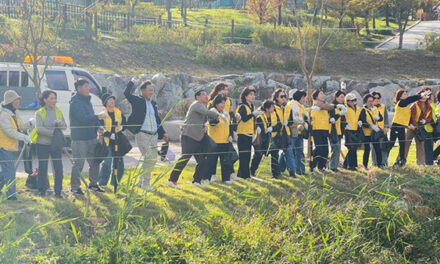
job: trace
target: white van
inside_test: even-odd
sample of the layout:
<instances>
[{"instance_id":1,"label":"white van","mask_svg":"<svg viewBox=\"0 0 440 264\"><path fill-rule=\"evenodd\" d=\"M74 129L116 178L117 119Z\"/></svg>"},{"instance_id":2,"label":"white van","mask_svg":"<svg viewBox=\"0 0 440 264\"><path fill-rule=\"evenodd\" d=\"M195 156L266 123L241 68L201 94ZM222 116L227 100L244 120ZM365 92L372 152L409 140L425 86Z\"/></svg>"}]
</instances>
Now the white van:
<instances>
[{"instance_id":1,"label":"white van","mask_svg":"<svg viewBox=\"0 0 440 264\"><path fill-rule=\"evenodd\" d=\"M66 137L70 137L69 118L69 109L71 97L75 92L74 82L79 78L89 81L91 98L95 113L99 113L104 109L100 99L102 94L106 92L106 88L101 87L94 77L84 69L71 66L48 66L41 82L41 91L48 89L56 90L58 102L57 105L63 113L68 128L65 132ZM38 108L37 93L32 81L28 76L33 72L31 64L23 64L26 68L25 71L20 63L0 63L0 101L2 101L4 92L8 90L15 90L22 98L19 113L23 122L27 121L35 116L35 113ZM40 64L39 70L43 71L45 66Z\"/></svg>"}]
</instances>

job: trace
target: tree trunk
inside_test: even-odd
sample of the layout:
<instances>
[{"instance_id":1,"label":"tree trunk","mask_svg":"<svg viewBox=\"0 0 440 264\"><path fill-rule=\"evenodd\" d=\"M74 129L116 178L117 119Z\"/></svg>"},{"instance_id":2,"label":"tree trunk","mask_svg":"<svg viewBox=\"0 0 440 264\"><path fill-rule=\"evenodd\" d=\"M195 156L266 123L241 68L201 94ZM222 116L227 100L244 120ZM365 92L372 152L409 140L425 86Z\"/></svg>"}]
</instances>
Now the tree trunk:
<instances>
[{"instance_id":1,"label":"tree trunk","mask_svg":"<svg viewBox=\"0 0 440 264\"><path fill-rule=\"evenodd\" d=\"M171 4L171 0L166 0L166 7L168 18L167 17L168 21L167 24L170 29L172 26L172 17Z\"/></svg>"},{"instance_id":2,"label":"tree trunk","mask_svg":"<svg viewBox=\"0 0 440 264\"><path fill-rule=\"evenodd\" d=\"M88 40L92 40L92 34L93 36L92 27L92 16L88 9L86 12L85 10L85 21L86 25L85 30L85 39ZM90 0L86 0L86 7L88 7L91 5L92 1Z\"/></svg>"},{"instance_id":3,"label":"tree trunk","mask_svg":"<svg viewBox=\"0 0 440 264\"><path fill-rule=\"evenodd\" d=\"M389 6L390 5L386 5L385 10L386 23L386 27L390 27L389 20L390 13Z\"/></svg>"},{"instance_id":4,"label":"tree trunk","mask_svg":"<svg viewBox=\"0 0 440 264\"><path fill-rule=\"evenodd\" d=\"M318 12L318 8L315 4L314 9L314 10L312 22L313 26L315 23L316 17Z\"/></svg>"},{"instance_id":5,"label":"tree trunk","mask_svg":"<svg viewBox=\"0 0 440 264\"><path fill-rule=\"evenodd\" d=\"M372 22L373 29L376 29L376 17L374 12L373 15L373 22L372 20L373 24Z\"/></svg>"},{"instance_id":6,"label":"tree trunk","mask_svg":"<svg viewBox=\"0 0 440 264\"><path fill-rule=\"evenodd\" d=\"M368 21L369 14L369 11L367 11L366 10L364 19L365 23L365 29L368 37L369 35L370 37L369 19Z\"/></svg>"},{"instance_id":7,"label":"tree trunk","mask_svg":"<svg viewBox=\"0 0 440 264\"><path fill-rule=\"evenodd\" d=\"M280 26L282 22L282 7L281 3L278 7L278 25Z\"/></svg>"}]
</instances>

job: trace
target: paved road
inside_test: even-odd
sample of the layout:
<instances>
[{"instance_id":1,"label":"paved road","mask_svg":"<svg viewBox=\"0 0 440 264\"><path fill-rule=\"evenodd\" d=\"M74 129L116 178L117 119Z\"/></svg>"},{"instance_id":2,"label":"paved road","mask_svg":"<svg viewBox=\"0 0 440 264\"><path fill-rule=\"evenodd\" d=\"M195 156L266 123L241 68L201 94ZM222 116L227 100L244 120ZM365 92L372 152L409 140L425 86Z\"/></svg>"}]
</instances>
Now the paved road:
<instances>
[{"instance_id":1,"label":"paved road","mask_svg":"<svg viewBox=\"0 0 440 264\"><path fill-rule=\"evenodd\" d=\"M424 49L426 48L423 43L425 34L430 32L434 32L440 35L440 21L423 21L408 30L404 35L403 44L403 49L408 49L412 50L419 49ZM397 49L399 42L399 36L395 36L392 40L382 44L377 49Z\"/></svg>"}]
</instances>

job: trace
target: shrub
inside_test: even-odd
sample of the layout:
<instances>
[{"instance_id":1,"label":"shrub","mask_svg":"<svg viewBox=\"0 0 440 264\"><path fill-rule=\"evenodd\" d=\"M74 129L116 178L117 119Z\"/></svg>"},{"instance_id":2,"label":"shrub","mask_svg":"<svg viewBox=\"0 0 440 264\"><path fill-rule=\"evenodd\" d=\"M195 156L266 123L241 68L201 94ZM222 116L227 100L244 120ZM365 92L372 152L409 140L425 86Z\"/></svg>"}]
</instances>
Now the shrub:
<instances>
[{"instance_id":1,"label":"shrub","mask_svg":"<svg viewBox=\"0 0 440 264\"><path fill-rule=\"evenodd\" d=\"M390 29L372 29L371 31L372 33L381 35L390 36L394 35L393 31Z\"/></svg>"},{"instance_id":2,"label":"shrub","mask_svg":"<svg viewBox=\"0 0 440 264\"><path fill-rule=\"evenodd\" d=\"M292 47L292 42L294 42L295 36L294 29L287 27L278 27L274 29L272 26L263 26L257 28L252 34L252 41L254 44L258 44L266 47L273 48L288 47Z\"/></svg>"}]
</instances>

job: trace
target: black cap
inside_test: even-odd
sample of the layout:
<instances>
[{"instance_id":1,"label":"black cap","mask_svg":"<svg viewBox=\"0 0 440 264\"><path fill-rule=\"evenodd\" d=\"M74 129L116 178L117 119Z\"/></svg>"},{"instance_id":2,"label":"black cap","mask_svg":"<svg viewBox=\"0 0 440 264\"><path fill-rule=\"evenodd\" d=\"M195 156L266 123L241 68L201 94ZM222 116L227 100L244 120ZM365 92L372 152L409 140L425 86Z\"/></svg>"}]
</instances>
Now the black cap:
<instances>
[{"instance_id":1,"label":"black cap","mask_svg":"<svg viewBox=\"0 0 440 264\"><path fill-rule=\"evenodd\" d=\"M105 107L107 102L110 98L113 98L114 100L116 99L115 96L112 95L108 93L106 93L102 95L101 98L104 108Z\"/></svg>"}]
</instances>

